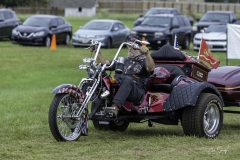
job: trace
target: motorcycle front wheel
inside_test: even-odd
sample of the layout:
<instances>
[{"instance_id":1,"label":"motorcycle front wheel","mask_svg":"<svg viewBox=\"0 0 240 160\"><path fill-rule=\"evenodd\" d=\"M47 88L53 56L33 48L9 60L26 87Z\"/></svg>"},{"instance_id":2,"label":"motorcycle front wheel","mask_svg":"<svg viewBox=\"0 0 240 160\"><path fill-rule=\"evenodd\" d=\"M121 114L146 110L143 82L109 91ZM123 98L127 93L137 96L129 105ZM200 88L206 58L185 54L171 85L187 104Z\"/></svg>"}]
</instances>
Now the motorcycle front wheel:
<instances>
[{"instance_id":1,"label":"motorcycle front wheel","mask_svg":"<svg viewBox=\"0 0 240 160\"><path fill-rule=\"evenodd\" d=\"M75 141L79 139L81 135L87 135L88 131L88 111L87 106L84 110L82 114L78 116L76 115L78 111L80 106L81 106L78 101L74 96L67 94L57 94L53 99L51 105L50 105L48 121L49 119L49 126L52 134L54 138L58 141Z\"/></svg>"}]
</instances>

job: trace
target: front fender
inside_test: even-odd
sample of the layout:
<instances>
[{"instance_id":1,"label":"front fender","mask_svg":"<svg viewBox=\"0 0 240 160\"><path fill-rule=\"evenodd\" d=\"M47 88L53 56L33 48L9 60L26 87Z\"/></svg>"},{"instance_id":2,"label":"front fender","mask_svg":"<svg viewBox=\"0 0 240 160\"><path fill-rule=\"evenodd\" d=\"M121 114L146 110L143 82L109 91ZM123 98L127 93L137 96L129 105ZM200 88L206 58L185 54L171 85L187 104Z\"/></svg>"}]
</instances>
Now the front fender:
<instances>
[{"instance_id":1,"label":"front fender","mask_svg":"<svg viewBox=\"0 0 240 160\"><path fill-rule=\"evenodd\" d=\"M66 93L72 95L81 101L79 102L82 102L84 100L85 96L81 89L77 86L72 84L63 84L58 86L54 89L53 89L52 93L55 94L59 94Z\"/></svg>"},{"instance_id":2,"label":"front fender","mask_svg":"<svg viewBox=\"0 0 240 160\"><path fill-rule=\"evenodd\" d=\"M215 94L220 98L223 106L224 106L224 103L222 97L220 93L215 86L209 83L205 82L199 82L190 84L185 84L179 85L174 87L170 95L166 100L164 103L164 111L171 111L175 110L188 106L195 106L199 96L202 92L214 93Z\"/></svg>"}]
</instances>

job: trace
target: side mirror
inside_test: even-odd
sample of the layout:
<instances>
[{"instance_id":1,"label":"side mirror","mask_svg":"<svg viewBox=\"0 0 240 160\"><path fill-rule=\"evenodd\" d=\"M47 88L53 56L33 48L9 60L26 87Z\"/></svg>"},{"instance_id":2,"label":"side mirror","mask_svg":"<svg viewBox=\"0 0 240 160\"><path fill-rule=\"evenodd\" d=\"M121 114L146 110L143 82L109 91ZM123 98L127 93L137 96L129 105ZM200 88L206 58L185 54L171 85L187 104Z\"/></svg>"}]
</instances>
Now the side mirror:
<instances>
[{"instance_id":1,"label":"side mirror","mask_svg":"<svg viewBox=\"0 0 240 160\"><path fill-rule=\"evenodd\" d=\"M52 25L51 27L50 25L50 29L54 28L58 28L57 27L56 25Z\"/></svg>"},{"instance_id":2,"label":"side mirror","mask_svg":"<svg viewBox=\"0 0 240 160\"><path fill-rule=\"evenodd\" d=\"M5 19L0 19L0 22L3 22L4 20Z\"/></svg>"},{"instance_id":3,"label":"side mirror","mask_svg":"<svg viewBox=\"0 0 240 160\"><path fill-rule=\"evenodd\" d=\"M120 30L119 29L118 27L115 27L111 30L116 31Z\"/></svg>"},{"instance_id":4,"label":"side mirror","mask_svg":"<svg viewBox=\"0 0 240 160\"><path fill-rule=\"evenodd\" d=\"M139 17L143 17L142 13L140 16L139 14Z\"/></svg>"},{"instance_id":5,"label":"side mirror","mask_svg":"<svg viewBox=\"0 0 240 160\"><path fill-rule=\"evenodd\" d=\"M196 21L199 21L200 19L201 18L196 18Z\"/></svg>"},{"instance_id":6,"label":"side mirror","mask_svg":"<svg viewBox=\"0 0 240 160\"><path fill-rule=\"evenodd\" d=\"M234 23L238 20L234 19L233 18L232 23Z\"/></svg>"}]
</instances>

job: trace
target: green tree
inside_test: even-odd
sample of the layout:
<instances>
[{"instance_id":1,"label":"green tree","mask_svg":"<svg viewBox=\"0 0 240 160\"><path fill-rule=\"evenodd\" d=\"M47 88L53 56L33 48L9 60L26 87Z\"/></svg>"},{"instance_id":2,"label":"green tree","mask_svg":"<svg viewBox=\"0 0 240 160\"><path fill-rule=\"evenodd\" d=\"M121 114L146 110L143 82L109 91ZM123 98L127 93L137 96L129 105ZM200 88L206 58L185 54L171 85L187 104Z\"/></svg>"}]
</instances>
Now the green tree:
<instances>
[{"instance_id":1,"label":"green tree","mask_svg":"<svg viewBox=\"0 0 240 160\"><path fill-rule=\"evenodd\" d=\"M0 5L2 5L6 7L6 8L11 7L26 6L28 6L29 5L31 0L1 0L0 3Z\"/></svg>"}]
</instances>

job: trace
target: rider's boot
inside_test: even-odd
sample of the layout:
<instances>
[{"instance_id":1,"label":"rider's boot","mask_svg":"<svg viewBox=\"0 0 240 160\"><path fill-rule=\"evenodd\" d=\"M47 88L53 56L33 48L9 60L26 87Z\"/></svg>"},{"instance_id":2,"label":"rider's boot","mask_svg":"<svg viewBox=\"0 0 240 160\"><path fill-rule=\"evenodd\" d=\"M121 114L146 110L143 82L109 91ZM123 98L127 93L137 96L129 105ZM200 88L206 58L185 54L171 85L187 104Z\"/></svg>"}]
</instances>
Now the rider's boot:
<instances>
[{"instance_id":1,"label":"rider's boot","mask_svg":"<svg viewBox=\"0 0 240 160\"><path fill-rule=\"evenodd\" d=\"M113 103L112 106L114 109L109 110L109 112L113 113L113 116L116 117L117 117L119 110L119 108L117 104Z\"/></svg>"}]
</instances>

